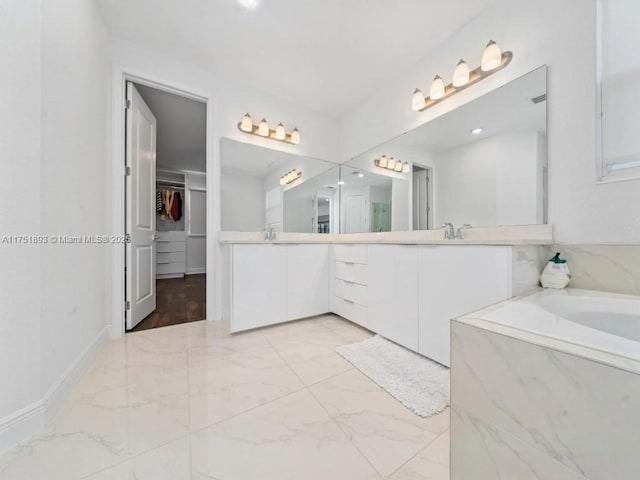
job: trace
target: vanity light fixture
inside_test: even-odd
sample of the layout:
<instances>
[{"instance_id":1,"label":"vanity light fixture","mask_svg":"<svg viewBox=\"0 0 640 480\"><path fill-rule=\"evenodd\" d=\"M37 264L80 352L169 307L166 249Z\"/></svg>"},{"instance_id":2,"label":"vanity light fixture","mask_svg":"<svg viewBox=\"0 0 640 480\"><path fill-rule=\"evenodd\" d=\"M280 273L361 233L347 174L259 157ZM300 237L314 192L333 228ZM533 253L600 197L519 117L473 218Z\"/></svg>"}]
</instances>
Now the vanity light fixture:
<instances>
[{"instance_id":1,"label":"vanity light fixture","mask_svg":"<svg viewBox=\"0 0 640 480\"><path fill-rule=\"evenodd\" d=\"M400 173L408 173L410 170L410 164L407 162L402 162L401 160L397 160L392 157L387 157L386 155L382 155L381 157L374 160L374 164L378 167L383 168L387 170L394 171Z\"/></svg>"},{"instance_id":2,"label":"vanity light fixture","mask_svg":"<svg viewBox=\"0 0 640 480\"><path fill-rule=\"evenodd\" d=\"M295 169L293 169L286 174L280 177L280 185L287 185L292 183L301 178L302 174L302 172Z\"/></svg>"},{"instance_id":3,"label":"vanity light fixture","mask_svg":"<svg viewBox=\"0 0 640 480\"><path fill-rule=\"evenodd\" d=\"M487 44L483 53L480 66L469 72L469 67L463 59L459 61L454 71L452 82L445 86L444 82L440 76L436 75L430 87L429 94L427 98L420 89L416 88L413 93L411 103L413 111L423 111L438 103L456 93L482 80L492 74L504 68L511 62L513 55L510 51L502 52L496 42L492 40Z\"/></svg>"},{"instance_id":4,"label":"vanity light fixture","mask_svg":"<svg viewBox=\"0 0 640 480\"><path fill-rule=\"evenodd\" d=\"M258 125L254 124L252 119L249 113L246 113L238 124L238 128L243 132L261 136L262 137L280 141L291 144L296 145L300 144L300 134L297 128L294 128L290 134L286 133L284 125L280 122L275 129L271 129L266 119L264 117Z\"/></svg>"}]
</instances>

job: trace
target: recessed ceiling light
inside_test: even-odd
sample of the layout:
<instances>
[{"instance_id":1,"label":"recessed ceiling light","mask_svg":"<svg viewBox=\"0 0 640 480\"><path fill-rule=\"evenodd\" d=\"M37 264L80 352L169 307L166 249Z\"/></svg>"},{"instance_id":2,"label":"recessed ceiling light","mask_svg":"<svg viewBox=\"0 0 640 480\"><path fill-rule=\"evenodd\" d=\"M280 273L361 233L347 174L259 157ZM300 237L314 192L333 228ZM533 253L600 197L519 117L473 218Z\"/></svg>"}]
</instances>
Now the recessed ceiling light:
<instances>
[{"instance_id":1,"label":"recessed ceiling light","mask_svg":"<svg viewBox=\"0 0 640 480\"><path fill-rule=\"evenodd\" d=\"M258 5L258 0L237 0L239 4L243 7L247 9L252 10L256 9Z\"/></svg>"},{"instance_id":2,"label":"recessed ceiling light","mask_svg":"<svg viewBox=\"0 0 640 480\"><path fill-rule=\"evenodd\" d=\"M476 128L471 130L471 134L476 135L482 133L483 129L481 128Z\"/></svg>"}]
</instances>

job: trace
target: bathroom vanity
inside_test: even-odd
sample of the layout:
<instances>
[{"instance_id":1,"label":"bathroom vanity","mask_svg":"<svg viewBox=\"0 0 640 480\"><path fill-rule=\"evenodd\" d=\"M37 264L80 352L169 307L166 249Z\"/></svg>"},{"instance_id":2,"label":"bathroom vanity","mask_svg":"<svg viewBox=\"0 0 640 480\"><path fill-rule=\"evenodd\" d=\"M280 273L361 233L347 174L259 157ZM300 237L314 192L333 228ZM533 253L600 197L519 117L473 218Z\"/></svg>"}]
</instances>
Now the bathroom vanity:
<instances>
[{"instance_id":1,"label":"bathroom vanity","mask_svg":"<svg viewBox=\"0 0 640 480\"><path fill-rule=\"evenodd\" d=\"M477 229L473 239L445 241L439 238L443 231L395 233L374 236L362 235L289 235L275 241L264 241L247 234L225 232L221 237L224 247L226 269L224 283L232 287L225 294L225 318L229 319L231 332L237 332L327 313L335 313L399 344L448 366L450 362L450 320L465 313L502 301L537 283L537 260L532 257L536 249L530 245L551 244L551 225L493 229L493 241L488 229Z\"/></svg>"}]
</instances>

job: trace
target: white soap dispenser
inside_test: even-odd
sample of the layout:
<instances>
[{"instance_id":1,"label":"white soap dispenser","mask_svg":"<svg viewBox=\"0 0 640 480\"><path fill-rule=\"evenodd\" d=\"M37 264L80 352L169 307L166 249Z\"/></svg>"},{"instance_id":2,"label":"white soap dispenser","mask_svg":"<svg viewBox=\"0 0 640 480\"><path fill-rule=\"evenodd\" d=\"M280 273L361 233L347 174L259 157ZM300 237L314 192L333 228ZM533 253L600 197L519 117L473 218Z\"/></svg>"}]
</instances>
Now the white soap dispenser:
<instances>
[{"instance_id":1,"label":"white soap dispenser","mask_svg":"<svg viewBox=\"0 0 640 480\"><path fill-rule=\"evenodd\" d=\"M539 281L544 288L550 288L561 289L566 287L569 283L571 279L570 271L566 259L561 259L559 251L554 257L550 259L543 271Z\"/></svg>"}]
</instances>

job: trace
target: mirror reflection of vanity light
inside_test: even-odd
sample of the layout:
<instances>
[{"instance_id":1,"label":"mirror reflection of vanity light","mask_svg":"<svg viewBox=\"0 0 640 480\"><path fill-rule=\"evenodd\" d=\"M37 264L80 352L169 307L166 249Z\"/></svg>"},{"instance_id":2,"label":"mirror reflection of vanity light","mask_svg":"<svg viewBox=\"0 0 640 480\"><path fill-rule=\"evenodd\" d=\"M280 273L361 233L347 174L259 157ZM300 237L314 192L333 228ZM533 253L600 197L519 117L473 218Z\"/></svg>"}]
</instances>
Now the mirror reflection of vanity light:
<instances>
[{"instance_id":1,"label":"mirror reflection of vanity light","mask_svg":"<svg viewBox=\"0 0 640 480\"><path fill-rule=\"evenodd\" d=\"M430 99L437 100L443 97L445 93L445 86L444 82L441 77L437 75L433 80L431 85L430 92Z\"/></svg>"},{"instance_id":2,"label":"mirror reflection of vanity light","mask_svg":"<svg viewBox=\"0 0 640 480\"><path fill-rule=\"evenodd\" d=\"M383 155L379 158L374 160L374 164L378 167L397 172L408 173L410 170L410 166L408 162L402 162L401 160L397 160L392 157L386 157L386 155Z\"/></svg>"},{"instance_id":3,"label":"mirror reflection of vanity light","mask_svg":"<svg viewBox=\"0 0 640 480\"><path fill-rule=\"evenodd\" d=\"M502 54L498 46L495 41L491 40L487 45L484 50L481 62L481 67L482 71L487 72L493 70L499 66L502 60Z\"/></svg>"},{"instance_id":4,"label":"mirror reflection of vanity light","mask_svg":"<svg viewBox=\"0 0 640 480\"><path fill-rule=\"evenodd\" d=\"M302 172L295 169L293 169L286 174L280 177L280 185L287 185L292 183L302 177Z\"/></svg>"},{"instance_id":5,"label":"mirror reflection of vanity light","mask_svg":"<svg viewBox=\"0 0 640 480\"><path fill-rule=\"evenodd\" d=\"M275 136L277 140L285 140L286 136L286 133L284 127L282 123L279 123L275 131Z\"/></svg>"},{"instance_id":6,"label":"mirror reflection of vanity light","mask_svg":"<svg viewBox=\"0 0 640 480\"><path fill-rule=\"evenodd\" d=\"M245 131L243 132L251 133L253 130L253 122L249 114L250 113L246 113L244 117L242 119L239 126L240 130Z\"/></svg>"}]
</instances>

